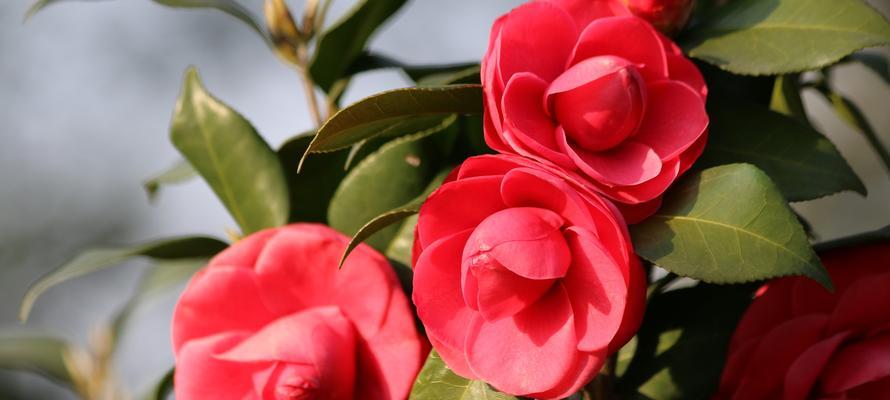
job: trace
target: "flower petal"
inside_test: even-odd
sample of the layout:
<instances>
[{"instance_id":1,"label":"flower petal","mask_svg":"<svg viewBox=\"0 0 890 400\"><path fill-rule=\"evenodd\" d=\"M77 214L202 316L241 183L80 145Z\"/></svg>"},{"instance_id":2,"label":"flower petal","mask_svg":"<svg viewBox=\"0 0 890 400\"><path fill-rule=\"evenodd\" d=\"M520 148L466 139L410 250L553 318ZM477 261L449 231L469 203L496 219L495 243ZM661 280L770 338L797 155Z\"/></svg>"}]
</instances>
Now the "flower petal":
<instances>
[{"instance_id":1,"label":"flower petal","mask_svg":"<svg viewBox=\"0 0 890 400\"><path fill-rule=\"evenodd\" d=\"M503 24L500 35L500 54L498 61L502 79L506 82L515 74L522 72L531 72L547 82L554 80L564 69L578 34L576 26L570 15L561 8L552 4L541 2L532 2L521 5L510 12Z\"/></svg>"},{"instance_id":2,"label":"flower petal","mask_svg":"<svg viewBox=\"0 0 890 400\"><path fill-rule=\"evenodd\" d=\"M821 374L838 347L850 336L850 332L845 332L833 336L814 345L801 354L788 369L784 379L783 392L783 400L805 400L812 390L814 384L819 379Z\"/></svg>"},{"instance_id":3,"label":"flower petal","mask_svg":"<svg viewBox=\"0 0 890 400\"><path fill-rule=\"evenodd\" d=\"M655 29L643 19L631 16L621 16L598 19L589 24L581 33L575 48L572 53L569 65L574 65L588 58L605 55L618 56L640 66L640 73L648 82L668 77L668 67L665 50Z\"/></svg>"},{"instance_id":4,"label":"flower petal","mask_svg":"<svg viewBox=\"0 0 890 400\"><path fill-rule=\"evenodd\" d=\"M680 153L693 145L700 136L706 131L709 121L703 101L698 93L685 84L671 81L660 81L649 85L647 110L637 134L632 140L644 143L649 146L664 160L676 158Z\"/></svg>"},{"instance_id":5,"label":"flower petal","mask_svg":"<svg viewBox=\"0 0 890 400\"><path fill-rule=\"evenodd\" d=\"M882 335L847 345L836 354L821 375L820 381L823 391L827 393L835 393L842 392L867 383L890 377L890 335Z\"/></svg>"},{"instance_id":6,"label":"flower petal","mask_svg":"<svg viewBox=\"0 0 890 400\"><path fill-rule=\"evenodd\" d=\"M215 355L224 352L241 341L248 333L222 333L189 341L180 350L176 358L176 368L174 378L175 383L174 387L176 399L187 400L220 399L241 400L255 395L252 375L259 372L269 366L260 363L256 364L245 364L226 361L218 359Z\"/></svg>"},{"instance_id":7,"label":"flower petal","mask_svg":"<svg viewBox=\"0 0 890 400\"><path fill-rule=\"evenodd\" d=\"M599 19L613 16L630 15L630 11L617 0L598 0L594 1L588 0L545 0L558 5L569 12L575 20L578 27L583 28L593 21Z\"/></svg>"},{"instance_id":8,"label":"flower petal","mask_svg":"<svg viewBox=\"0 0 890 400\"><path fill-rule=\"evenodd\" d=\"M531 153L539 156L558 165L571 167L572 163L566 155L560 153L554 135L556 127L544 109L544 95L547 87L547 83L531 73L520 73L513 76L508 83L503 96L503 111L506 125L504 129L509 131L512 136Z\"/></svg>"},{"instance_id":9,"label":"flower petal","mask_svg":"<svg viewBox=\"0 0 890 400\"><path fill-rule=\"evenodd\" d=\"M499 193L500 184L502 177L498 176L487 176L462 179L446 183L430 195L421 208L417 228L422 249L428 247L434 239L445 237L476 226L488 216L504 208ZM459 260L455 265L461 265Z\"/></svg>"},{"instance_id":10,"label":"flower petal","mask_svg":"<svg viewBox=\"0 0 890 400\"><path fill-rule=\"evenodd\" d=\"M625 143L611 150L603 152L591 152L581 149L577 149L565 140L565 147L574 160L577 166L585 173L605 184L625 186L636 185L649 181L658 176L662 169L662 162L655 150L644 144L632 142ZM560 138L565 137L560 129Z\"/></svg>"},{"instance_id":11,"label":"flower petal","mask_svg":"<svg viewBox=\"0 0 890 400\"><path fill-rule=\"evenodd\" d=\"M869 328L890 322L890 272L859 279L847 289L834 310L829 327L831 334L847 330L865 331Z\"/></svg>"}]
</instances>

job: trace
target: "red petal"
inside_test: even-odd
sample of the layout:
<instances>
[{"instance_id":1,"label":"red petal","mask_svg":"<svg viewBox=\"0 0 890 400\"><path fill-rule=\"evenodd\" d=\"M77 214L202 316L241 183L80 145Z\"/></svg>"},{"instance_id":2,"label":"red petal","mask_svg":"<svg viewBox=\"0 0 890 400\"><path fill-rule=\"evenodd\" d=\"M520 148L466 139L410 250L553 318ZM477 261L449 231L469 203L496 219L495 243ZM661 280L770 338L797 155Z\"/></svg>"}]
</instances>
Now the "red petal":
<instances>
[{"instance_id":1,"label":"red petal","mask_svg":"<svg viewBox=\"0 0 890 400\"><path fill-rule=\"evenodd\" d=\"M783 400L802 400L806 399L823 370L838 347L850 336L848 332L833 336L814 345L801 354L788 369L787 373L784 380L783 395Z\"/></svg>"},{"instance_id":2,"label":"red petal","mask_svg":"<svg viewBox=\"0 0 890 400\"><path fill-rule=\"evenodd\" d=\"M556 164L571 167L572 163L566 155L560 153L554 135L555 126L544 110L544 95L548 84L536 76L528 73L521 73L512 76L504 93L503 102L503 109L506 125L504 129L509 131L528 151Z\"/></svg>"},{"instance_id":3,"label":"red petal","mask_svg":"<svg viewBox=\"0 0 890 400\"><path fill-rule=\"evenodd\" d=\"M662 162L657 153L649 146L639 143L630 142L622 144L611 150L603 152L591 152L576 148L566 141L564 141L566 152L572 157L576 164L583 172L607 185L616 185L625 186L638 185L653 179L658 176L662 169ZM564 138L564 131L560 130L560 139Z\"/></svg>"},{"instance_id":4,"label":"red petal","mask_svg":"<svg viewBox=\"0 0 890 400\"><path fill-rule=\"evenodd\" d=\"M430 341L440 357L451 371L467 379L475 380L478 379L469 366L463 351L457 351L438 341L431 337L430 336Z\"/></svg>"},{"instance_id":5,"label":"red petal","mask_svg":"<svg viewBox=\"0 0 890 400\"><path fill-rule=\"evenodd\" d=\"M700 95L703 100L707 99L708 90L706 83L701 73L694 63L683 55L668 54L667 58L670 74L670 79L682 82L688 85Z\"/></svg>"},{"instance_id":6,"label":"red petal","mask_svg":"<svg viewBox=\"0 0 890 400\"><path fill-rule=\"evenodd\" d=\"M594 234L582 228L573 227L565 234L572 252L573 263L564 282L572 306L578 340L578 350L592 352L608 348L622 322L627 300L627 284L623 269L605 251Z\"/></svg>"},{"instance_id":7,"label":"red petal","mask_svg":"<svg viewBox=\"0 0 890 400\"><path fill-rule=\"evenodd\" d=\"M641 142L649 146L664 160L676 158L679 154L691 146L705 132L708 125L709 119L704 106L704 102L697 93L685 84L671 81L652 82L648 87L648 103L642 124L632 140Z\"/></svg>"},{"instance_id":8,"label":"red petal","mask_svg":"<svg viewBox=\"0 0 890 400\"><path fill-rule=\"evenodd\" d=\"M576 23L579 28L583 28L593 21L599 19L613 16L630 15L630 11L617 0L598 0L594 1L588 0L547 0L547 1L558 5L569 12L575 19Z\"/></svg>"},{"instance_id":9,"label":"red petal","mask_svg":"<svg viewBox=\"0 0 890 400\"><path fill-rule=\"evenodd\" d=\"M883 274L863 277L851 285L846 291L832 314L829 329L830 333L835 333L847 330L865 331L870 328L890 321L890 272Z\"/></svg>"},{"instance_id":10,"label":"red petal","mask_svg":"<svg viewBox=\"0 0 890 400\"><path fill-rule=\"evenodd\" d=\"M570 66L592 57L607 55L618 56L640 66L640 73L648 81L663 79L668 76L668 68L665 50L659 38L656 30L645 20L632 16L610 17L596 20L589 24L581 33L571 57Z\"/></svg>"},{"instance_id":11,"label":"red petal","mask_svg":"<svg viewBox=\"0 0 890 400\"><path fill-rule=\"evenodd\" d=\"M181 348L176 358L176 369L174 378L175 398L181 400L228 399L235 400L256 397L252 375L269 366L265 364L244 364L220 360L214 356L229 349L245 337L246 333L221 333L190 341Z\"/></svg>"},{"instance_id":12,"label":"red petal","mask_svg":"<svg viewBox=\"0 0 890 400\"><path fill-rule=\"evenodd\" d=\"M431 194L420 210L417 227L419 240L424 249L436 240L476 226L484 219L490 215L504 208L499 192L502 177L493 176L462 179L447 183ZM459 260L456 265L460 264Z\"/></svg>"},{"instance_id":13,"label":"red petal","mask_svg":"<svg viewBox=\"0 0 890 400\"><path fill-rule=\"evenodd\" d=\"M579 225L589 227L595 231L594 222L587 202L564 180L546 172L529 168L516 168L506 173L501 186L501 195L507 207L536 207L554 211L566 220L568 225Z\"/></svg>"},{"instance_id":14,"label":"red petal","mask_svg":"<svg viewBox=\"0 0 890 400\"><path fill-rule=\"evenodd\" d=\"M820 379L822 390L827 393L836 393L845 391L871 382L890 377L890 335L884 335L864 340L864 341L847 345L835 355L827 366Z\"/></svg>"},{"instance_id":15,"label":"red petal","mask_svg":"<svg viewBox=\"0 0 890 400\"><path fill-rule=\"evenodd\" d=\"M576 367L577 345L570 301L562 285L556 284L552 291L532 307L513 317L487 323L478 315L469 326L466 345L468 362L475 374L498 389L509 394L521 395L552 390L569 375L578 373L571 368Z\"/></svg>"},{"instance_id":16,"label":"red petal","mask_svg":"<svg viewBox=\"0 0 890 400\"><path fill-rule=\"evenodd\" d=\"M565 69L567 61L578 34L577 29L570 15L558 6L542 2L532 2L521 5L510 12L502 27L500 37L500 56L498 60L502 79L507 82L513 74L523 72L530 72L549 82L556 78Z\"/></svg>"}]
</instances>

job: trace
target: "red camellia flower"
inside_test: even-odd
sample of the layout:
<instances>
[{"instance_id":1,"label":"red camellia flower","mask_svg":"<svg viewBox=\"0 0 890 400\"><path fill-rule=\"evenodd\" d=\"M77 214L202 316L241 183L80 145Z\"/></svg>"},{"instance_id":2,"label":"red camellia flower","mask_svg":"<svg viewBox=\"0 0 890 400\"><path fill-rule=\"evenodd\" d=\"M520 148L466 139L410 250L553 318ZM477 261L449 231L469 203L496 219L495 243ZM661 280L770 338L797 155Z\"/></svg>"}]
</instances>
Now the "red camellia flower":
<instances>
[{"instance_id":1,"label":"red camellia flower","mask_svg":"<svg viewBox=\"0 0 890 400\"><path fill-rule=\"evenodd\" d=\"M644 276L631 247L625 224L613 206L568 177L561 176L535 162L518 156L492 155L469 158L427 200L420 211L415 240L414 303L433 346L452 370L465 377L484 380L505 393L540 398L563 398L575 392L595 375L606 358L630 339L640 324L644 305Z\"/></svg>"},{"instance_id":2,"label":"red camellia flower","mask_svg":"<svg viewBox=\"0 0 890 400\"><path fill-rule=\"evenodd\" d=\"M688 20L695 4L695 0L621 0L633 14L647 20L654 26L662 32L669 35L677 32L684 27Z\"/></svg>"},{"instance_id":3,"label":"red camellia flower","mask_svg":"<svg viewBox=\"0 0 890 400\"><path fill-rule=\"evenodd\" d=\"M708 118L704 108L707 89L701 74L676 46L644 20L633 16L618 2L601 0L552 0L527 3L498 19L493 26L488 50L483 60L481 77L485 94L485 137L488 145L499 152L517 154L583 174L593 188L620 203L637 204L656 200L677 177L690 167L704 148Z\"/></svg>"},{"instance_id":4,"label":"red camellia flower","mask_svg":"<svg viewBox=\"0 0 890 400\"><path fill-rule=\"evenodd\" d=\"M425 347L416 330L408 301L386 259L368 246L362 245L353 251L342 270L337 270L338 260L350 239L327 227L313 224L298 224L256 233L236 243L216 257L191 280L175 308L173 320L173 341L176 358L175 395L179 400L234 399L405 399L425 357Z\"/></svg>"},{"instance_id":5,"label":"red camellia flower","mask_svg":"<svg viewBox=\"0 0 890 400\"><path fill-rule=\"evenodd\" d=\"M830 251L821 256L830 274L836 288L833 294L812 281L801 277L782 278L768 284L744 315L732 339L717 399L890 399L890 240L881 243Z\"/></svg>"}]
</instances>

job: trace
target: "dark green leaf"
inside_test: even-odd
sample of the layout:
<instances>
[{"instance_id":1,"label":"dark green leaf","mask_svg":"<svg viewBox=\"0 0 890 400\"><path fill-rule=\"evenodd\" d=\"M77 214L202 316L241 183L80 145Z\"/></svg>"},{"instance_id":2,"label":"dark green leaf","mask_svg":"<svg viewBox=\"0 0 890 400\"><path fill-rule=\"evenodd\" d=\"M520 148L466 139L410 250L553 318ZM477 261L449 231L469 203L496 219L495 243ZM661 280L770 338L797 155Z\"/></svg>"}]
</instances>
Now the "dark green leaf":
<instances>
[{"instance_id":1,"label":"dark green leaf","mask_svg":"<svg viewBox=\"0 0 890 400\"><path fill-rule=\"evenodd\" d=\"M371 53L364 53L352 64L347 75L351 75L370 70L388 68L399 68L404 72L415 82L423 86L437 86L455 84L476 84L480 83L479 75L480 71L478 63L464 63L433 65L408 65L383 55Z\"/></svg>"},{"instance_id":2,"label":"dark green leaf","mask_svg":"<svg viewBox=\"0 0 890 400\"><path fill-rule=\"evenodd\" d=\"M433 178L443 167L443 163L454 143L454 130L449 129L443 133L427 136L407 136L396 139L384 145L357 164L342 181L329 206L328 217L331 226L347 235L355 235L367 222L384 213L407 204L422 194ZM400 227L391 225L382 229L365 241L373 247L384 252Z\"/></svg>"},{"instance_id":3,"label":"dark green leaf","mask_svg":"<svg viewBox=\"0 0 890 400\"><path fill-rule=\"evenodd\" d=\"M756 281L789 275L806 275L830 289L830 278L808 242L806 235L795 215L770 179L760 170L750 164L732 164L707 169L688 176L667 193L662 207L655 215L631 228L634 247L640 256L673 273L713 283L736 283Z\"/></svg>"},{"instance_id":4,"label":"dark green leaf","mask_svg":"<svg viewBox=\"0 0 890 400\"><path fill-rule=\"evenodd\" d=\"M190 180L198 175L197 171L185 160L180 160L179 162L162 172L144 182L143 186L150 200L154 199L162 185L169 185L182 183Z\"/></svg>"},{"instance_id":5,"label":"dark green leaf","mask_svg":"<svg viewBox=\"0 0 890 400\"><path fill-rule=\"evenodd\" d=\"M22 370L37 373L57 381L70 383L72 378L66 364L65 360L71 350L68 344L61 340L53 338L18 334L1 334L0 339L0 369Z\"/></svg>"},{"instance_id":6,"label":"dark green leaf","mask_svg":"<svg viewBox=\"0 0 890 400\"><path fill-rule=\"evenodd\" d=\"M799 74L788 74L776 78L773 91L770 108L775 111L793 118L806 125L810 125L800 93Z\"/></svg>"},{"instance_id":7,"label":"dark green leaf","mask_svg":"<svg viewBox=\"0 0 890 400\"><path fill-rule=\"evenodd\" d=\"M730 338L741 315L751 300L752 292L750 287L699 285L694 287L678 289L658 295L650 302L646 312L646 317L638 333L633 358L627 369L618 382L618 389L622 398L632 399L636 398L656 400L685 399L706 399L715 393L723 367Z\"/></svg>"},{"instance_id":8,"label":"dark green leaf","mask_svg":"<svg viewBox=\"0 0 890 400\"><path fill-rule=\"evenodd\" d=\"M417 377L409 397L410 400L439 400L443 399L454 400L517 400L517 398L498 392L483 381L465 379L450 370L435 351L431 351L422 369Z\"/></svg>"},{"instance_id":9,"label":"dark green leaf","mask_svg":"<svg viewBox=\"0 0 890 400\"><path fill-rule=\"evenodd\" d=\"M74 259L45 275L32 284L24 296L20 309L20 319L26 320L34 303L40 295L50 288L68 280L105 269L116 265L130 258L140 256L163 260L182 259L204 257L210 257L227 247L226 243L214 238L197 236L161 240L136 246L116 248L108 248L88 250L80 254Z\"/></svg>"},{"instance_id":10,"label":"dark green leaf","mask_svg":"<svg viewBox=\"0 0 890 400\"><path fill-rule=\"evenodd\" d=\"M282 225L287 222L289 209L287 185L278 157L247 120L207 92L202 85L195 69L190 68L186 75L183 90L177 104L171 130L171 140L177 148L208 183L232 215L246 235L263 229Z\"/></svg>"},{"instance_id":11,"label":"dark green leaf","mask_svg":"<svg viewBox=\"0 0 890 400\"><path fill-rule=\"evenodd\" d=\"M890 25L881 15L862 0L734 0L713 14L704 18L702 24L690 32L686 47L690 55L735 73L746 74L783 74L817 69L832 64L845 56L863 48L890 44Z\"/></svg>"},{"instance_id":12,"label":"dark green leaf","mask_svg":"<svg viewBox=\"0 0 890 400\"><path fill-rule=\"evenodd\" d=\"M442 120L452 114L473 114L482 112L482 94L480 85L451 85L451 86L398 89L377 94L364 99L336 113L321 127L307 150L306 154L339 150L376 136L396 136L425 129L435 128Z\"/></svg>"},{"instance_id":13,"label":"dark green leaf","mask_svg":"<svg viewBox=\"0 0 890 400\"><path fill-rule=\"evenodd\" d=\"M362 226L351 239L340 260L339 267L342 267L346 259L353 249L366 239L375 233L389 226L402 221L411 216L417 213L429 194L440 186L452 169L449 168L441 172L431 180L424 192L406 204L379 215ZM386 252L389 257L389 249L393 244L391 242ZM411 239L413 242L413 229L410 230ZM399 238L398 233L395 238Z\"/></svg>"},{"instance_id":14,"label":"dark green leaf","mask_svg":"<svg viewBox=\"0 0 890 400\"><path fill-rule=\"evenodd\" d=\"M884 55L879 53L865 52L861 52L851 55L851 59L861 63L868 68L875 72L879 76L888 84L890 84L890 63Z\"/></svg>"},{"instance_id":15,"label":"dark green leaf","mask_svg":"<svg viewBox=\"0 0 890 400\"><path fill-rule=\"evenodd\" d=\"M173 391L174 385L174 379L175 369L171 368L151 389L151 390L142 397L143 400L166 400Z\"/></svg>"},{"instance_id":16,"label":"dark green leaf","mask_svg":"<svg viewBox=\"0 0 890 400\"><path fill-rule=\"evenodd\" d=\"M303 135L289 140L278 149L278 156L283 167L288 186L290 197L290 222L317 222L326 223L328 205L337 188L347 172L344 166L348 155L346 151L331 152L315 155L306 160L298 174L297 170L300 160L312 139L312 135Z\"/></svg>"},{"instance_id":17,"label":"dark green leaf","mask_svg":"<svg viewBox=\"0 0 890 400\"><path fill-rule=\"evenodd\" d=\"M864 114L854 103L839 93L825 89L820 91L826 98L830 102L838 116L853 127L859 130L866 138L872 147L878 154L887 170L890 170L890 153L887 148L882 142Z\"/></svg>"},{"instance_id":18,"label":"dark green leaf","mask_svg":"<svg viewBox=\"0 0 890 400\"><path fill-rule=\"evenodd\" d=\"M851 190L865 195L865 187L833 144L824 136L809 126L755 104L725 101L714 101L708 106L711 123L707 147L699 162L698 166L710 166L741 162L751 163L766 172L789 201L798 201L814 199L845 190Z\"/></svg>"},{"instance_id":19,"label":"dark green leaf","mask_svg":"<svg viewBox=\"0 0 890 400\"><path fill-rule=\"evenodd\" d=\"M314 82L326 92L330 92L336 81L346 76L348 70L355 60L362 54L369 39L381 24L402 7L406 0L359 0L345 16L321 33L318 39L314 56L309 66L309 70Z\"/></svg>"},{"instance_id":20,"label":"dark green leaf","mask_svg":"<svg viewBox=\"0 0 890 400\"><path fill-rule=\"evenodd\" d=\"M698 60L694 60L696 64L706 81L710 100L721 99L732 99L742 101L748 101L767 106L770 105L776 77L768 76L738 75L722 70L715 66Z\"/></svg>"},{"instance_id":21,"label":"dark green leaf","mask_svg":"<svg viewBox=\"0 0 890 400\"><path fill-rule=\"evenodd\" d=\"M216 9L225 13L243 22L262 37L265 42L271 46L271 41L257 18L248 10L242 6L235 0L152 0L156 3L170 7L177 8L205 8ZM69 0L37 0L29 9L26 14L26 19L33 17L39 11L52 4Z\"/></svg>"}]
</instances>

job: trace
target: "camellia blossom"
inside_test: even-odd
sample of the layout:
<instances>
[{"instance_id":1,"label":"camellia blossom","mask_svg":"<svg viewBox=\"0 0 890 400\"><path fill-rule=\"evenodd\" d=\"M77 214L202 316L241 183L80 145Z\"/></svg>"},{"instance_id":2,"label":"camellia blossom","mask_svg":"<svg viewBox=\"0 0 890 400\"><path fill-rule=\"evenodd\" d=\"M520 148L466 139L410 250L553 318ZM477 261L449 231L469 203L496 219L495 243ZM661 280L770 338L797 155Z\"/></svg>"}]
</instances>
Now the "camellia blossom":
<instances>
[{"instance_id":1,"label":"camellia blossom","mask_svg":"<svg viewBox=\"0 0 890 400\"><path fill-rule=\"evenodd\" d=\"M633 14L648 21L663 33L670 35L675 33L684 27L690 16L695 4L695 0L621 0Z\"/></svg>"},{"instance_id":2,"label":"camellia blossom","mask_svg":"<svg viewBox=\"0 0 890 400\"><path fill-rule=\"evenodd\" d=\"M492 28L489 47L483 60L481 76L485 97L485 137L487 144L498 152L516 154L583 174L590 186L616 202L632 205L658 201L662 193L697 159L704 147L709 119L705 111L706 87L700 72L682 53L679 48L644 20L634 16L619 2L600 0L552 0L526 3L498 19ZM652 212L655 208L651 206L639 206Z\"/></svg>"},{"instance_id":3,"label":"camellia blossom","mask_svg":"<svg viewBox=\"0 0 890 400\"><path fill-rule=\"evenodd\" d=\"M792 277L775 280L764 287L744 315L731 341L717 399L886 399L890 398L890 288L890 240L879 243L830 251L820 255L833 280L836 291L831 293L813 281L802 277Z\"/></svg>"},{"instance_id":4,"label":"camellia blossom","mask_svg":"<svg viewBox=\"0 0 890 400\"><path fill-rule=\"evenodd\" d=\"M637 258L633 253L624 221L614 206L577 182L529 159L507 155L487 155L468 158L422 206L415 234L413 299L432 345L451 369L464 377L484 380L505 393L540 398L564 398L575 392L600 370L605 359L628 341L638 328L645 303L645 280Z\"/></svg>"},{"instance_id":5,"label":"camellia blossom","mask_svg":"<svg viewBox=\"0 0 890 400\"><path fill-rule=\"evenodd\" d=\"M341 270L337 269L339 259L349 239L328 227L312 224L297 224L256 233L236 243L218 255L190 281L175 308L173 320L173 342L176 359L175 396L179 400L234 399L405 399L425 357L427 348L416 330L409 303L386 259L367 245L361 245L354 250Z\"/></svg>"}]
</instances>

